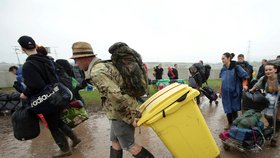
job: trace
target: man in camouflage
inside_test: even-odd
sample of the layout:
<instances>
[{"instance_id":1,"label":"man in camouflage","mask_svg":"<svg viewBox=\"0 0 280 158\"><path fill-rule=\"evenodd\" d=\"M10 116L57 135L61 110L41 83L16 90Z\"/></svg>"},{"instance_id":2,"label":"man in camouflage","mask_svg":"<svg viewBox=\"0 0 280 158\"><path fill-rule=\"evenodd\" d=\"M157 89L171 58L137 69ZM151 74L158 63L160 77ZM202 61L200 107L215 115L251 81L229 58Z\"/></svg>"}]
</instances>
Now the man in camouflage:
<instances>
[{"instance_id":1,"label":"man in camouflage","mask_svg":"<svg viewBox=\"0 0 280 158\"><path fill-rule=\"evenodd\" d=\"M74 59L79 68L85 71L85 76L88 81L94 85L99 90L102 102L102 105L111 124L110 140L112 141L112 145L110 151L110 158L122 158L122 149L127 150L136 158L153 158L153 155L147 150L143 147L135 143L134 135L135 127L137 127L136 123L138 114L137 108L139 105L135 98L123 93L121 89L123 83L123 79L120 74L116 67L110 62L102 62L94 53L90 44L85 42L77 42L72 45L73 55L71 58Z\"/></svg>"}]
</instances>

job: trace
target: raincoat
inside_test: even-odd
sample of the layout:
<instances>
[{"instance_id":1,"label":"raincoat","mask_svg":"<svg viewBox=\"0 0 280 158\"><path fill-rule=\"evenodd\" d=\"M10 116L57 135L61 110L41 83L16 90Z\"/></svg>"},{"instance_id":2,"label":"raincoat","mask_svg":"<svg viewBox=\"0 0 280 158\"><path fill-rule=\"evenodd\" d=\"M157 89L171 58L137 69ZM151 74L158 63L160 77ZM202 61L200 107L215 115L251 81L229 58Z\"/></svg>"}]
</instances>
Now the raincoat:
<instances>
[{"instance_id":1,"label":"raincoat","mask_svg":"<svg viewBox=\"0 0 280 158\"><path fill-rule=\"evenodd\" d=\"M231 61L229 68L225 68L227 67L224 65L220 72L219 78L220 76L222 83L221 89L222 95L222 100L224 111L226 114L238 111L242 110L241 109L242 87L242 79L246 79L249 77L247 73L240 65L236 65L236 63L235 61Z\"/></svg>"}]
</instances>

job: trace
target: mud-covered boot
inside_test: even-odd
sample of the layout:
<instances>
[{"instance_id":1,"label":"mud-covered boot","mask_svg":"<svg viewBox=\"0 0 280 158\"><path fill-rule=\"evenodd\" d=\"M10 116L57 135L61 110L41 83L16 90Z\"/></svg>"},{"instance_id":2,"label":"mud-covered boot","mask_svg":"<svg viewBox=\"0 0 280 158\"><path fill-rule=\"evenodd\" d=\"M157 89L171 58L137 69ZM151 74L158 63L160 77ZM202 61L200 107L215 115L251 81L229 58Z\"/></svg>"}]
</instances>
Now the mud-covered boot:
<instances>
[{"instance_id":1,"label":"mud-covered boot","mask_svg":"<svg viewBox=\"0 0 280 158\"><path fill-rule=\"evenodd\" d=\"M123 152L122 148L121 150L116 150L112 148L112 145L110 148L110 158L122 158Z\"/></svg>"},{"instance_id":2,"label":"mud-covered boot","mask_svg":"<svg viewBox=\"0 0 280 158\"><path fill-rule=\"evenodd\" d=\"M72 155L72 153L70 149L69 145L65 137L65 141L64 141L61 143L57 143L58 147L59 145L60 150L56 152L53 156L53 158L56 158L68 156Z\"/></svg>"},{"instance_id":3,"label":"mud-covered boot","mask_svg":"<svg viewBox=\"0 0 280 158\"><path fill-rule=\"evenodd\" d=\"M79 139L77 135L69 126L65 125L61 127L61 129L65 135L69 137L71 139L72 143L71 147L73 148L77 146L81 141L80 137Z\"/></svg>"},{"instance_id":4,"label":"mud-covered boot","mask_svg":"<svg viewBox=\"0 0 280 158\"><path fill-rule=\"evenodd\" d=\"M68 135L71 140L72 140L72 144L71 147L73 148L77 146L81 141L81 139L77 137L77 135L73 132L69 135Z\"/></svg>"},{"instance_id":5,"label":"mud-covered boot","mask_svg":"<svg viewBox=\"0 0 280 158\"><path fill-rule=\"evenodd\" d=\"M78 138L76 139L72 139L72 143L71 147L73 148L77 146L81 141L82 140Z\"/></svg>"},{"instance_id":6,"label":"mud-covered boot","mask_svg":"<svg viewBox=\"0 0 280 158\"><path fill-rule=\"evenodd\" d=\"M72 155L72 154L71 150L64 151L60 150L56 152L53 156L53 158L65 157L68 156Z\"/></svg>"},{"instance_id":7,"label":"mud-covered boot","mask_svg":"<svg viewBox=\"0 0 280 158\"><path fill-rule=\"evenodd\" d=\"M142 147L141 151L136 155L132 155L136 158L154 158L154 157L148 150L143 147Z\"/></svg>"}]
</instances>

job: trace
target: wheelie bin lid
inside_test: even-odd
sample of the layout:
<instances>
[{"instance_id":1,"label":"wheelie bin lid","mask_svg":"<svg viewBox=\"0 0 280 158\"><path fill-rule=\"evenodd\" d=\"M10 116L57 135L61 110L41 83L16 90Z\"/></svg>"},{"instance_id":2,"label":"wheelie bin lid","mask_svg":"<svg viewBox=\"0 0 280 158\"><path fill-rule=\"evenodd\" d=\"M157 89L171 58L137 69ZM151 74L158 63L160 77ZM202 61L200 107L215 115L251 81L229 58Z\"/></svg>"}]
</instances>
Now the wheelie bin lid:
<instances>
[{"instance_id":1,"label":"wheelie bin lid","mask_svg":"<svg viewBox=\"0 0 280 158\"><path fill-rule=\"evenodd\" d=\"M139 108L139 109L142 114L141 118L139 119L137 123L139 126L145 123L155 116L158 115L167 108L174 103L178 101L179 102L183 101L187 102L193 99L200 94L197 90L190 87L187 84L173 83L166 87L156 93L143 103Z\"/></svg>"}]
</instances>

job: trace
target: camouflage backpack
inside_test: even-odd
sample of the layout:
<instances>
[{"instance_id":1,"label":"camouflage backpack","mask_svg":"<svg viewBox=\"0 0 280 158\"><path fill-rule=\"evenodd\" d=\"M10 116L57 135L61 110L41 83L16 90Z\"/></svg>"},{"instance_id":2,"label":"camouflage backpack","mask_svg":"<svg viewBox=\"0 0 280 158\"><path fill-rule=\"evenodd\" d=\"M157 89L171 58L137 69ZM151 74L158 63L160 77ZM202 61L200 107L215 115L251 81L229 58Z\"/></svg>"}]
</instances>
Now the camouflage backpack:
<instances>
[{"instance_id":1,"label":"camouflage backpack","mask_svg":"<svg viewBox=\"0 0 280 158\"><path fill-rule=\"evenodd\" d=\"M109 52L112 54L111 57L112 62L116 67L119 71L124 81L124 83L123 87L121 87L122 91L123 91L129 95L135 97L139 97L143 95L147 92L148 81L145 69L140 54L139 54L125 43L121 42L118 42L114 44L109 48Z\"/></svg>"}]
</instances>

